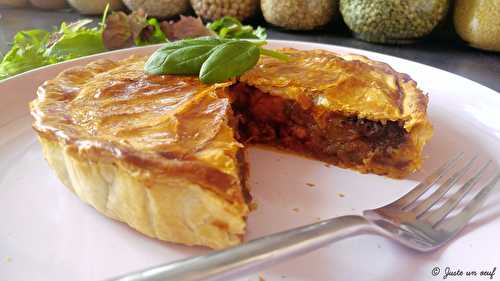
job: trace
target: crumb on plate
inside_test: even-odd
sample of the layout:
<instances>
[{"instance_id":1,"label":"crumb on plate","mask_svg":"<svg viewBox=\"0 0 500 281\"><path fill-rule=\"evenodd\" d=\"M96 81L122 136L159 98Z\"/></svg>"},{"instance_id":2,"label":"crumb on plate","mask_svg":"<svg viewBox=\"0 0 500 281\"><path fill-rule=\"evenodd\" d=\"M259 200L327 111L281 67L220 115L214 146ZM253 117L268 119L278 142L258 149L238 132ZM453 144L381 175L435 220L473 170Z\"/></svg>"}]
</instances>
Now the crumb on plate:
<instances>
[{"instance_id":1,"label":"crumb on plate","mask_svg":"<svg viewBox=\"0 0 500 281\"><path fill-rule=\"evenodd\" d=\"M258 205L257 203L253 201L253 202L250 203L249 208L252 212L253 211L257 210L258 206Z\"/></svg>"}]
</instances>

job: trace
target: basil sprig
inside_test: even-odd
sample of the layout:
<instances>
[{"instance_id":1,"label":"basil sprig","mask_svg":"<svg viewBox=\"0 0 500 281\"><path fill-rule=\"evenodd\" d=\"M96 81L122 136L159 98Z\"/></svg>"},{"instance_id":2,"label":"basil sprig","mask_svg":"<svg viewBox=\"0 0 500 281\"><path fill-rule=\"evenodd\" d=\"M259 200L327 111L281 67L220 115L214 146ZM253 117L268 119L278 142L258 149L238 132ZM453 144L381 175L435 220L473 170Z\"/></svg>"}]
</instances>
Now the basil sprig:
<instances>
[{"instance_id":1,"label":"basil sprig","mask_svg":"<svg viewBox=\"0 0 500 281\"><path fill-rule=\"evenodd\" d=\"M226 81L232 78L243 74L257 64L260 55L264 55L274 57L281 60L288 60L287 55L261 47L267 43L264 41L251 41L232 39L224 39L209 37L203 37L204 38L189 39L173 42L169 42L152 54L147 61L145 65L145 73L153 75L164 74L189 75L198 75L201 81L205 83L210 84Z\"/></svg>"}]
</instances>

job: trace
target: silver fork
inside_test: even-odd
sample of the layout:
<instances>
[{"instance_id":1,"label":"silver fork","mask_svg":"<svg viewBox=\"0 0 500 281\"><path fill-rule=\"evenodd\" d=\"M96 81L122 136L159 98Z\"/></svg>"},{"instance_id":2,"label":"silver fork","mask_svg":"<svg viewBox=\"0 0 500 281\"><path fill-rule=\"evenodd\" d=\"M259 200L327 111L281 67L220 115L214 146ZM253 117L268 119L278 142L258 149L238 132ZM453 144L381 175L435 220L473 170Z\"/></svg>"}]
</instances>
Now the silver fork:
<instances>
[{"instance_id":1,"label":"silver fork","mask_svg":"<svg viewBox=\"0 0 500 281\"><path fill-rule=\"evenodd\" d=\"M492 161L489 161L480 168L439 207L431 209L471 168L477 157L474 157L449 177L427 198L417 201L422 195L454 169L463 157L463 152L447 162L401 198L381 208L364 211L362 216L351 215L334 218L253 240L244 244L202 256L190 258L154 267L119 277L110 279L116 281L163 281L226 280L256 271L286 259L307 253L344 238L363 233L377 233L390 237L408 247L421 252L431 251L443 245L463 229L481 206L500 178L500 172L496 171L488 182L465 206L458 214L450 218L446 218L480 179Z\"/></svg>"}]
</instances>

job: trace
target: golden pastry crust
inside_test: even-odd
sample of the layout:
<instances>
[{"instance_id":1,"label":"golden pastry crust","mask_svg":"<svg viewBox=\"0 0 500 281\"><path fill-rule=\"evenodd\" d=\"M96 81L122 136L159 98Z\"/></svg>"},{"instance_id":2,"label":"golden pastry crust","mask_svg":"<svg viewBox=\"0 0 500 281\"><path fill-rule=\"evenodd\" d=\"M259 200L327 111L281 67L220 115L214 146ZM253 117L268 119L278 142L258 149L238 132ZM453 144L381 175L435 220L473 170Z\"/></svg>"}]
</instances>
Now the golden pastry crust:
<instances>
[{"instance_id":1,"label":"golden pastry crust","mask_svg":"<svg viewBox=\"0 0 500 281\"><path fill-rule=\"evenodd\" d=\"M135 223L151 221L154 216L149 219L139 212L129 212L104 208L90 196L81 198L105 214L125 222L144 233L161 239L218 248L229 246L239 242L244 231L245 219L249 211L243 183L241 179L241 159L237 158L243 146L235 140L230 125L231 108L224 89L228 84L205 85L193 77L164 75L160 76L146 76L143 71L145 57L131 57L121 61L100 60L83 67L68 69L39 88L38 99L31 103L32 114L35 118L34 128L39 134L41 140L48 149L44 149L45 155L55 170L75 170L74 175L86 174L94 178L99 174L90 163L100 166L111 165L116 168L115 174L129 177L134 184L120 186L127 192L139 189L151 196L149 203L159 207L160 201L170 202L174 197L164 196L174 188L170 182L177 182L178 188L197 188L201 200L218 201L211 213L195 218L196 212L185 213L185 217L180 216L175 220L168 219L164 231L157 229L151 232L151 226ZM58 173L64 183L72 189L77 186L88 190L77 194L97 192L93 181L79 176L68 177L63 173ZM190 223L202 218L218 230L218 235L199 229ZM184 197L169 210L165 202L166 213L175 211L176 205L186 204L186 208L197 201ZM52 161L49 151L57 151L64 156L65 161ZM132 205L134 198L124 198L121 206ZM113 188L109 185L97 184L104 190ZM87 185L76 182L88 180ZM117 217L112 213L125 213Z\"/></svg>"}]
</instances>

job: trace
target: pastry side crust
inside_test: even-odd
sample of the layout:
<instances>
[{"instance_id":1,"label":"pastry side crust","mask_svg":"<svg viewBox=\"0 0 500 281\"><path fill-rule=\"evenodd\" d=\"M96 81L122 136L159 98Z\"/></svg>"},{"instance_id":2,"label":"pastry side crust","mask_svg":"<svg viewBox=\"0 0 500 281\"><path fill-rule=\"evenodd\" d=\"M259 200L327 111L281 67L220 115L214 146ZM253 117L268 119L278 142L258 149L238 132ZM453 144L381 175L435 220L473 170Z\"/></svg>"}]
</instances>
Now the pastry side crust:
<instances>
[{"instance_id":1,"label":"pastry side crust","mask_svg":"<svg viewBox=\"0 0 500 281\"><path fill-rule=\"evenodd\" d=\"M181 177L161 177L149 178L139 175L145 171L131 170L118 161L114 162L85 159L76 155L57 142L43 137L38 137L43 149L43 153L49 164L63 183L82 200L95 208L101 213L116 220L124 222L145 235L163 240L190 245L201 245L216 249L220 249L241 243L245 228L245 219L248 213L246 205L235 205L193 182Z\"/></svg>"}]
</instances>

